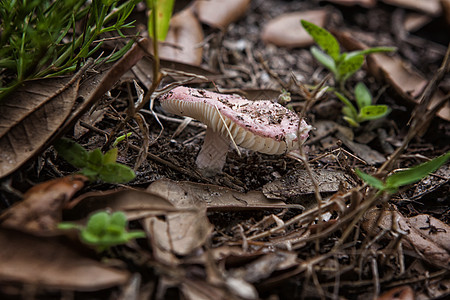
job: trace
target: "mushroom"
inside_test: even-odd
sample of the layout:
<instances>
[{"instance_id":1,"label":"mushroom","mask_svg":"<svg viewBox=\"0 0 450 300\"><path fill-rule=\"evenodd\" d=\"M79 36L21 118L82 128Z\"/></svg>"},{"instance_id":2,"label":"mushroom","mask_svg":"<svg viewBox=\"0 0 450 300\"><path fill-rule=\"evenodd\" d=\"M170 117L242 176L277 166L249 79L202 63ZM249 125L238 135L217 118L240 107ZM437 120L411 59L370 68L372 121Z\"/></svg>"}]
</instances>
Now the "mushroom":
<instances>
[{"instance_id":1,"label":"mushroom","mask_svg":"<svg viewBox=\"0 0 450 300\"><path fill-rule=\"evenodd\" d=\"M196 160L197 166L205 176L211 176L221 172L226 160L226 156L231 142L241 147L267 154L283 154L295 149L308 138L308 133L311 128L304 120L300 120L296 113L287 109L281 105L267 100L252 101L237 95L221 94L204 90L185 87L177 87L160 97L160 104L166 112L181 116L188 116L203 122L207 127L204 142Z\"/></svg>"}]
</instances>

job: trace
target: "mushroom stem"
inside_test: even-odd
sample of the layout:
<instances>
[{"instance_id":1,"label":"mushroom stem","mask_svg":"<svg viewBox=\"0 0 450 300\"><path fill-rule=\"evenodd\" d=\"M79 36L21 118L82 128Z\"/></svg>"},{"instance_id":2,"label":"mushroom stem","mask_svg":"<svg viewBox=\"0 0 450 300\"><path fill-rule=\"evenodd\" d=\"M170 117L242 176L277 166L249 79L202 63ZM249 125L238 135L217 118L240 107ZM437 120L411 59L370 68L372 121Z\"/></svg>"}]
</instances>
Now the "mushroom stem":
<instances>
[{"instance_id":1,"label":"mushroom stem","mask_svg":"<svg viewBox=\"0 0 450 300\"><path fill-rule=\"evenodd\" d=\"M203 175L209 177L213 176L222 171L224 165L226 160L226 156L229 149L230 144L230 140L228 138L224 137L218 133L213 131L210 127L207 127L203 145L198 155L196 160L196 164L202 174Z\"/></svg>"}]
</instances>

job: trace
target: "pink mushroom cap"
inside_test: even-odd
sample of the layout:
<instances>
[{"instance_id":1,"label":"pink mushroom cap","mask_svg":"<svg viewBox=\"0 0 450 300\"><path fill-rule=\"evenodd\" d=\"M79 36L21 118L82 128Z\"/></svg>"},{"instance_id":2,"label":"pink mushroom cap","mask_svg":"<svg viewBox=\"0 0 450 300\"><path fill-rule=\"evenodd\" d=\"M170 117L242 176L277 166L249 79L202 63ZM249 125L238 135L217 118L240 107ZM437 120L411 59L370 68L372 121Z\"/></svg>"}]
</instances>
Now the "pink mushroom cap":
<instances>
[{"instance_id":1,"label":"pink mushroom cap","mask_svg":"<svg viewBox=\"0 0 450 300\"><path fill-rule=\"evenodd\" d=\"M189 116L202 122L215 132L219 132L224 137L232 138L237 145L266 154L280 154L288 152L298 147L298 137L302 143L306 139L311 128L304 120L300 120L296 113L287 109L280 104L265 100L252 101L237 95L221 94L204 90L185 87L178 87L163 95L160 99L161 105L165 111L181 116Z\"/></svg>"}]
</instances>

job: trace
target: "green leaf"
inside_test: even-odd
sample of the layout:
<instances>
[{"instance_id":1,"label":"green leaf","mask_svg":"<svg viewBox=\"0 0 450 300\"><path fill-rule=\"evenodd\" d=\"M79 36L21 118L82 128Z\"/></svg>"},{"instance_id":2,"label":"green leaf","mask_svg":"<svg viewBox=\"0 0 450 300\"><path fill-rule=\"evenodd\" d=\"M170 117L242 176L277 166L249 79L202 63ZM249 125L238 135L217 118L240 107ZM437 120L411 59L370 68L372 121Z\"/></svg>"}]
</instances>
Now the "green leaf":
<instances>
[{"instance_id":1,"label":"green leaf","mask_svg":"<svg viewBox=\"0 0 450 300\"><path fill-rule=\"evenodd\" d=\"M169 28L170 20L172 13L174 4L174 0L146 0L148 7L152 9L148 19L148 32L150 37L154 38L154 24L152 19L156 16L156 36L159 41L164 41L167 35Z\"/></svg>"},{"instance_id":2,"label":"green leaf","mask_svg":"<svg viewBox=\"0 0 450 300\"><path fill-rule=\"evenodd\" d=\"M93 170L88 167L85 167L79 172L83 175L89 178L90 181L94 181L98 179L98 170Z\"/></svg>"},{"instance_id":3,"label":"green leaf","mask_svg":"<svg viewBox=\"0 0 450 300\"><path fill-rule=\"evenodd\" d=\"M390 110L388 106L384 105L370 105L362 108L361 109L357 119L361 121L370 120L378 119L388 114Z\"/></svg>"},{"instance_id":4,"label":"green leaf","mask_svg":"<svg viewBox=\"0 0 450 300\"><path fill-rule=\"evenodd\" d=\"M395 173L387 177L386 182L386 186L393 188L397 188L401 186L410 184L418 181L425 177L439 168L444 164L450 159L450 152L447 153L432 160L416 166Z\"/></svg>"},{"instance_id":5,"label":"green leaf","mask_svg":"<svg viewBox=\"0 0 450 300\"><path fill-rule=\"evenodd\" d=\"M359 82L356 86L354 91L357 104L360 110L364 107L371 105L372 101L372 96L369 90L363 82Z\"/></svg>"},{"instance_id":6,"label":"green leaf","mask_svg":"<svg viewBox=\"0 0 450 300\"><path fill-rule=\"evenodd\" d=\"M120 227L125 228L127 224L127 218L125 214L121 211L117 211L112 214L110 220L110 224L113 224Z\"/></svg>"},{"instance_id":7,"label":"green leaf","mask_svg":"<svg viewBox=\"0 0 450 300\"><path fill-rule=\"evenodd\" d=\"M311 53L317 61L318 61L328 69L336 75L337 70L336 67L335 61L330 56L326 54L318 48L314 46L312 47L311 48Z\"/></svg>"},{"instance_id":8,"label":"green leaf","mask_svg":"<svg viewBox=\"0 0 450 300\"><path fill-rule=\"evenodd\" d=\"M326 29L304 20L300 20L303 27L314 40L328 55L332 57L334 61L338 61L340 56L340 48L338 43L334 36L329 32Z\"/></svg>"},{"instance_id":9,"label":"green leaf","mask_svg":"<svg viewBox=\"0 0 450 300\"><path fill-rule=\"evenodd\" d=\"M62 138L56 142L54 146L59 155L63 157L66 161L72 165L77 168L82 168L87 165L87 161L88 153L82 146L75 142L66 138Z\"/></svg>"},{"instance_id":10,"label":"green leaf","mask_svg":"<svg viewBox=\"0 0 450 300\"><path fill-rule=\"evenodd\" d=\"M122 235L125 231L125 227L116 225L114 224L110 224L106 229L106 231L109 237L111 236L116 237Z\"/></svg>"},{"instance_id":11,"label":"green leaf","mask_svg":"<svg viewBox=\"0 0 450 300\"><path fill-rule=\"evenodd\" d=\"M382 181L370 175L363 172L358 169L355 169L355 172L357 175L359 177L365 182L371 186L376 188L380 190L384 190L385 188L385 186Z\"/></svg>"},{"instance_id":12,"label":"green leaf","mask_svg":"<svg viewBox=\"0 0 450 300\"><path fill-rule=\"evenodd\" d=\"M107 164L103 166L99 172L99 176L102 181L110 183L125 183L130 181L134 179L136 175L135 174L133 170L127 166L118 163L114 163L112 164Z\"/></svg>"},{"instance_id":13,"label":"green leaf","mask_svg":"<svg viewBox=\"0 0 450 300\"><path fill-rule=\"evenodd\" d=\"M344 81L354 73L361 68L364 62L364 56L362 55L357 55L352 57L346 56L345 59L340 62L337 66L337 73L338 75L336 79L339 81Z\"/></svg>"},{"instance_id":14,"label":"green leaf","mask_svg":"<svg viewBox=\"0 0 450 300\"><path fill-rule=\"evenodd\" d=\"M86 230L82 230L80 234L82 241L87 244L94 245L98 245L98 244L100 241L100 237Z\"/></svg>"},{"instance_id":15,"label":"green leaf","mask_svg":"<svg viewBox=\"0 0 450 300\"><path fill-rule=\"evenodd\" d=\"M106 227L108 226L110 218L110 216L107 212L103 211L101 211L94 214L89 218L85 231L86 231L98 237L104 235Z\"/></svg>"},{"instance_id":16,"label":"green leaf","mask_svg":"<svg viewBox=\"0 0 450 300\"><path fill-rule=\"evenodd\" d=\"M98 148L93 150L88 153L88 166L93 170L99 171L103 164L104 155L102 153L100 149L101 148Z\"/></svg>"},{"instance_id":17,"label":"green leaf","mask_svg":"<svg viewBox=\"0 0 450 300\"><path fill-rule=\"evenodd\" d=\"M117 159L118 154L118 150L117 148L113 148L109 150L104 154L103 161L104 164L115 163Z\"/></svg>"}]
</instances>

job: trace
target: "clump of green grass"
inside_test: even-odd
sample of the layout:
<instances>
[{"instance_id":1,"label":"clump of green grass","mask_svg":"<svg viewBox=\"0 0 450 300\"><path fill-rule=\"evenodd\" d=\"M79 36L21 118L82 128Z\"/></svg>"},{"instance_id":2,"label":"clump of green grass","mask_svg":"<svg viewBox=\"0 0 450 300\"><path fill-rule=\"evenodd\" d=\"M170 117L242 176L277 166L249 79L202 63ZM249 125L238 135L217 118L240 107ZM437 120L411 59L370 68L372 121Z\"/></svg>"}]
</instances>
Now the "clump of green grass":
<instances>
[{"instance_id":1,"label":"clump of green grass","mask_svg":"<svg viewBox=\"0 0 450 300\"><path fill-rule=\"evenodd\" d=\"M83 63L84 59L93 55L102 46L102 42L96 41L101 34L114 31L123 36L120 30L132 27L133 22L126 21L138 0L125 1L109 0L66 0L62 1L48 0L0 0L0 101L11 91L28 79L39 78L63 74L73 71ZM117 59L131 47L131 43L110 58L112 60Z\"/></svg>"}]
</instances>

